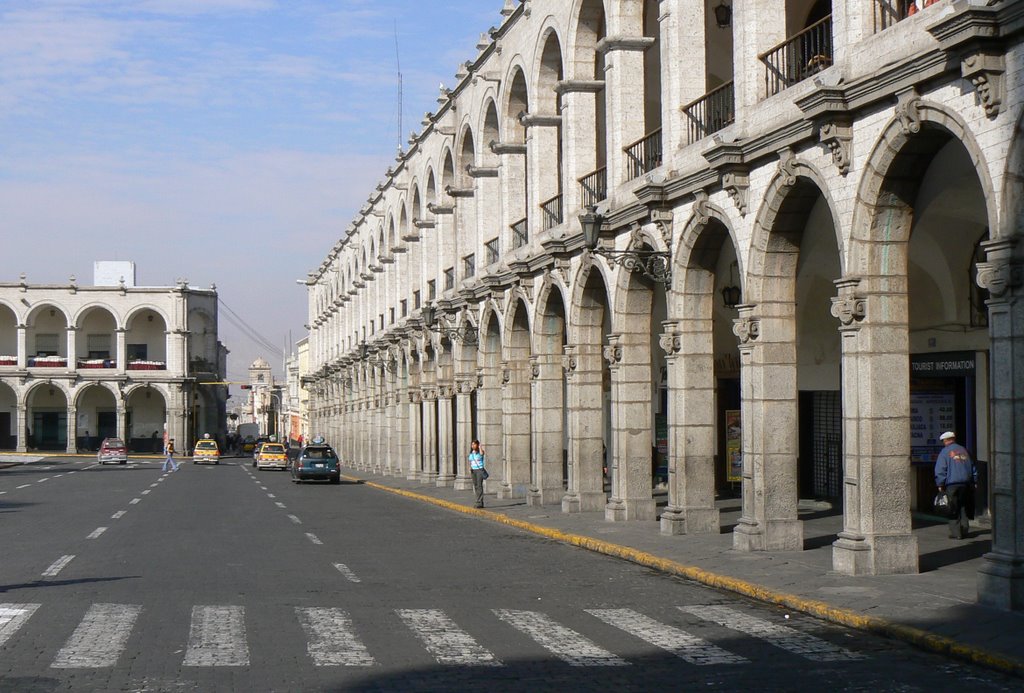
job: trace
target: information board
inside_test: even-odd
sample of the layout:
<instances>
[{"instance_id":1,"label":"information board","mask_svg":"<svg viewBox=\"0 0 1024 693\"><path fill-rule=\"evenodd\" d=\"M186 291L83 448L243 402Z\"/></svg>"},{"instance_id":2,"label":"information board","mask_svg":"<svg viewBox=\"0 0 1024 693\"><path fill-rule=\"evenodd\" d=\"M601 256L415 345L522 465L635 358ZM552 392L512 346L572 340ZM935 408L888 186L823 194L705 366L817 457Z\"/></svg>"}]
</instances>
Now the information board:
<instances>
[{"instance_id":1,"label":"information board","mask_svg":"<svg viewBox=\"0 0 1024 693\"><path fill-rule=\"evenodd\" d=\"M911 392L910 412L911 444L911 460L914 465L933 464L943 445L938 437L942 432L953 430L955 425L955 399L953 391L926 391L924 392Z\"/></svg>"}]
</instances>

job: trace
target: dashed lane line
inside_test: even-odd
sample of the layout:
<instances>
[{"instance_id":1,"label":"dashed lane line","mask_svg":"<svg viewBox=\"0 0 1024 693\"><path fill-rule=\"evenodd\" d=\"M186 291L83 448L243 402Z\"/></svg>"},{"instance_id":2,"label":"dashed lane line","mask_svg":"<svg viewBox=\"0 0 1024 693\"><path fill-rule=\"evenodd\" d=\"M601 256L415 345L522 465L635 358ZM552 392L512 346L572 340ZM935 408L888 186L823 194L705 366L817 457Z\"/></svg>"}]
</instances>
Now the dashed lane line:
<instances>
[{"instance_id":1,"label":"dashed lane line","mask_svg":"<svg viewBox=\"0 0 1024 693\"><path fill-rule=\"evenodd\" d=\"M55 577L76 557L73 555L64 555L47 568L42 574L42 577L47 578Z\"/></svg>"},{"instance_id":2,"label":"dashed lane line","mask_svg":"<svg viewBox=\"0 0 1024 693\"><path fill-rule=\"evenodd\" d=\"M99 527L88 535L86 539L96 539L102 535L108 528L106 527Z\"/></svg>"},{"instance_id":3,"label":"dashed lane line","mask_svg":"<svg viewBox=\"0 0 1024 693\"><path fill-rule=\"evenodd\" d=\"M128 503L131 505L135 505L139 503L143 499L139 498L134 498Z\"/></svg>"},{"instance_id":4,"label":"dashed lane line","mask_svg":"<svg viewBox=\"0 0 1024 693\"><path fill-rule=\"evenodd\" d=\"M127 511L123 510L121 510L114 513L111 517L111 519L119 519L125 515Z\"/></svg>"},{"instance_id":5,"label":"dashed lane line","mask_svg":"<svg viewBox=\"0 0 1024 693\"><path fill-rule=\"evenodd\" d=\"M306 533L307 538L315 545L323 545L323 542L315 534L311 533Z\"/></svg>"},{"instance_id":6,"label":"dashed lane line","mask_svg":"<svg viewBox=\"0 0 1024 693\"><path fill-rule=\"evenodd\" d=\"M302 524L301 519L296 516L292 514L287 515L287 517L295 524Z\"/></svg>"},{"instance_id":7,"label":"dashed lane line","mask_svg":"<svg viewBox=\"0 0 1024 693\"><path fill-rule=\"evenodd\" d=\"M285 510L286 506L284 503L279 502L275 502L275 505L278 507Z\"/></svg>"},{"instance_id":8,"label":"dashed lane line","mask_svg":"<svg viewBox=\"0 0 1024 693\"><path fill-rule=\"evenodd\" d=\"M27 488L32 484L25 484L17 486L17 489L22 489Z\"/></svg>"},{"instance_id":9,"label":"dashed lane line","mask_svg":"<svg viewBox=\"0 0 1024 693\"><path fill-rule=\"evenodd\" d=\"M151 490L149 489L141 491L141 495L147 495L151 493Z\"/></svg>"},{"instance_id":10,"label":"dashed lane line","mask_svg":"<svg viewBox=\"0 0 1024 693\"><path fill-rule=\"evenodd\" d=\"M335 563L334 566L345 578L354 583L361 583L360 579L349 567L344 564L339 563Z\"/></svg>"}]
</instances>

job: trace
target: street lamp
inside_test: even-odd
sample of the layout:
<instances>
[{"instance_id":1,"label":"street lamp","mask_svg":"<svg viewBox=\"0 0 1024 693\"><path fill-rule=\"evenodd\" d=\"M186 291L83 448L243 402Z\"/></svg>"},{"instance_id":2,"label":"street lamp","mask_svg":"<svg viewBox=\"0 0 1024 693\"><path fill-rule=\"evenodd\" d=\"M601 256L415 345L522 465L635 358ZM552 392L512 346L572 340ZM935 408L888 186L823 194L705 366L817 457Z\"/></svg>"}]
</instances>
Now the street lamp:
<instances>
[{"instance_id":1,"label":"street lamp","mask_svg":"<svg viewBox=\"0 0 1024 693\"><path fill-rule=\"evenodd\" d=\"M429 302L420 309L420 313L424 329L444 336L453 341L461 341L469 346L478 343L477 332L470 323L464 322L461 326L452 324L445 318L439 317L435 306Z\"/></svg>"},{"instance_id":2,"label":"street lamp","mask_svg":"<svg viewBox=\"0 0 1024 693\"><path fill-rule=\"evenodd\" d=\"M731 6L726 5L724 1L713 9L717 26L721 29L727 28L731 25L732 11Z\"/></svg>"},{"instance_id":3,"label":"street lamp","mask_svg":"<svg viewBox=\"0 0 1024 693\"><path fill-rule=\"evenodd\" d=\"M585 247L592 253L606 258L610 263L618 265L631 272L639 272L651 280L667 284L671 284L670 253L651 249L645 244L641 235L635 232L629 247L625 250L615 250L600 247L598 242L603 219L596 206L590 205L578 217L583 235Z\"/></svg>"}]
</instances>

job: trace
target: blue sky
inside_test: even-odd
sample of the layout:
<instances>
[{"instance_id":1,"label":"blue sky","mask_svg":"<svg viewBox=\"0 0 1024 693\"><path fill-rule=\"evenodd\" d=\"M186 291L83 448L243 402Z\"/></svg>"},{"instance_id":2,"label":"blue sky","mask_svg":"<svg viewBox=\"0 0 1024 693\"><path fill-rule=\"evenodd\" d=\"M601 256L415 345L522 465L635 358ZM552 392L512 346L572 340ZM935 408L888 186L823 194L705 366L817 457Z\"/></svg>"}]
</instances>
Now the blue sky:
<instances>
[{"instance_id":1,"label":"blue sky","mask_svg":"<svg viewBox=\"0 0 1024 693\"><path fill-rule=\"evenodd\" d=\"M70 274L91 283L93 260L134 259L140 284L163 285L185 276L197 287L216 283L223 301L274 344L303 336L306 319L305 290L294 282L320 262L394 158L399 139L395 36L396 26L404 86L403 144L426 111L435 109L438 83L452 85L458 64L474 57L478 35L500 22L500 0L1 0L0 13L0 281L13 281L24 271L30 282L65 282ZM236 380L255 357L263 354L278 368L280 362L221 319L221 337L232 352L228 370Z\"/></svg>"}]
</instances>

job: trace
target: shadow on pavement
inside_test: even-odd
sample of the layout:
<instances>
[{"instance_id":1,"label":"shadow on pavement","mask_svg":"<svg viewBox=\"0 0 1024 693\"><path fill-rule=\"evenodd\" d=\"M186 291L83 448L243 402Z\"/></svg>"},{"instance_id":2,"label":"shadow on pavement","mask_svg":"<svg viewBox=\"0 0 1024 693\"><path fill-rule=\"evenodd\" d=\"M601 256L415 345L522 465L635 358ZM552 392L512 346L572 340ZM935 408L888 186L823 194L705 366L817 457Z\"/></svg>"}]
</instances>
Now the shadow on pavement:
<instances>
[{"instance_id":1,"label":"shadow on pavement","mask_svg":"<svg viewBox=\"0 0 1024 693\"><path fill-rule=\"evenodd\" d=\"M24 589L30 589L42 587L49 587L75 585L95 583L114 582L141 578L141 576L133 575L134 576L100 577L85 578L62 580L38 580L30 582L21 583L6 585L0 585L0 593Z\"/></svg>"},{"instance_id":2,"label":"shadow on pavement","mask_svg":"<svg viewBox=\"0 0 1024 693\"><path fill-rule=\"evenodd\" d=\"M919 568L922 573L936 570L943 567L979 558L991 550L991 541L988 537L989 532L972 532L967 539L958 541L954 546L946 549L921 554L919 560ZM981 535L987 535L983 539Z\"/></svg>"}]
</instances>

